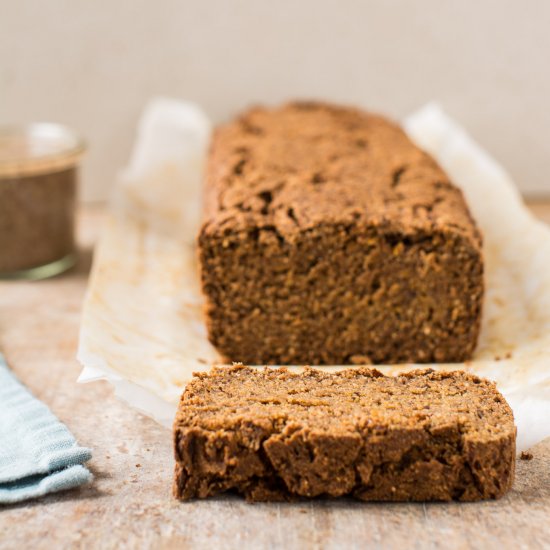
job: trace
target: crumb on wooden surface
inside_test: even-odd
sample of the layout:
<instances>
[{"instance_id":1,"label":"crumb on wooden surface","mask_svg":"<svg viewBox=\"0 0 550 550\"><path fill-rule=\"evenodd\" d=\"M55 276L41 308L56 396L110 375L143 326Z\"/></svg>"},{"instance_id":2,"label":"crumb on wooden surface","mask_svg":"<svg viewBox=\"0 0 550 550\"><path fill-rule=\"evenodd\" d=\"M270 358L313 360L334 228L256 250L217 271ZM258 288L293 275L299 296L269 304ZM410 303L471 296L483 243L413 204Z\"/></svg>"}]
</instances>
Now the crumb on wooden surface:
<instances>
[{"instance_id":1,"label":"crumb on wooden surface","mask_svg":"<svg viewBox=\"0 0 550 550\"><path fill-rule=\"evenodd\" d=\"M533 455L531 452L527 451L522 451L520 454L520 459L523 460L531 460L533 459Z\"/></svg>"}]
</instances>

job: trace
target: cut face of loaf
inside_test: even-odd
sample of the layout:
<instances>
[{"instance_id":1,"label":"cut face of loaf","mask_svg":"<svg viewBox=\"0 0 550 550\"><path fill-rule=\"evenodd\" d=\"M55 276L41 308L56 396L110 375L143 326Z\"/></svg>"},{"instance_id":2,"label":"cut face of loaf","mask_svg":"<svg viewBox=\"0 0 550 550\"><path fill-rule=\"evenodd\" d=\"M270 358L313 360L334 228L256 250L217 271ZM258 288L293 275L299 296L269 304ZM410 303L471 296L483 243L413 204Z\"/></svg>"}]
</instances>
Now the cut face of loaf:
<instances>
[{"instance_id":1,"label":"cut face of loaf","mask_svg":"<svg viewBox=\"0 0 550 550\"><path fill-rule=\"evenodd\" d=\"M413 145L400 128L380 117L352 109L314 103L293 103L274 110L256 108L216 131L207 167L204 221L199 237L200 266L209 338L226 359L251 364L312 364L460 362L472 357L479 333L483 290L483 265L480 236L461 194L431 157Z\"/></svg>"},{"instance_id":2,"label":"cut face of loaf","mask_svg":"<svg viewBox=\"0 0 550 550\"><path fill-rule=\"evenodd\" d=\"M294 375L283 369L252 369L244 367L225 367L196 377L187 387L182 397L174 424L175 468L174 495L180 499L202 498L233 490L253 501L325 496L335 497L347 495L363 500L407 501L450 500L468 501L500 497L511 487L514 477L516 433L511 409L492 383L463 372L439 373L430 370L413 372L396 377L387 377L372 369L362 368L331 374L312 369Z\"/></svg>"}]
</instances>

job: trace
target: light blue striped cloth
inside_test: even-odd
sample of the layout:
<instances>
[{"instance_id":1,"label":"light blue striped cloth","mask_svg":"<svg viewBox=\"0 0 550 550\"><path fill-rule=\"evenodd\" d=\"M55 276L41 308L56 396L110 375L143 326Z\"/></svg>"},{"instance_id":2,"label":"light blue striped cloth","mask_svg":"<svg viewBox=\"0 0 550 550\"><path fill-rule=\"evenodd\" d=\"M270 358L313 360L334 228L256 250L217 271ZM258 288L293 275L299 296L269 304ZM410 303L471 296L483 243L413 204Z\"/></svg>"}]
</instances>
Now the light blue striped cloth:
<instances>
[{"instance_id":1,"label":"light blue striped cloth","mask_svg":"<svg viewBox=\"0 0 550 550\"><path fill-rule=\"evenodd\" d=\"M91 450L79 447L71 433L51 412L45 405L33 397L16 379L7 367L4 357L0 354L0 504L18 502L39 497L54 492L76 487L91 481L93 475L82 465L91 458Z\"/></svg>"}]
</instances>

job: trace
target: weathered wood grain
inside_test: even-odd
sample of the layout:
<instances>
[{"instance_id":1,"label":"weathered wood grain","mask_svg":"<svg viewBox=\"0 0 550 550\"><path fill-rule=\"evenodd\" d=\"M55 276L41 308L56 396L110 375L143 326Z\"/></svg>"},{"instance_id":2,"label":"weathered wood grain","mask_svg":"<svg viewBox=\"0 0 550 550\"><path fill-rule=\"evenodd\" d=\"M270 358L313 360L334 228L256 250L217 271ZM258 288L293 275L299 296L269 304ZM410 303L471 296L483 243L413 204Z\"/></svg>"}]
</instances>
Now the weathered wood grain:
<instances>
[{"instance_id":1,"label":"weathered wood grain","mask_svg":"<svg viewBox=\"0 0 550 550\"><path fill-rule=\"evenodd\" d=\"M81 212L80 225L83 249L82 260L76 270L56 279L36 283L0 282L0 346L19 378L68 425L81 444L94 448L94 457L90 465L97 479L90 487L7 508L0 508L0 548L50 548L71 547L94 548L392 548L546 548L550 546L550 439L535 447L532 461L519 461L515 486L511 493L501 501L470 504L366 504L349 501L323 501L282 505L249 505L234 497L181 504L172 499L170 491L173 465L169 432L118 401L107 384L77 385L75 381L80 369L75 359L80 311L91 255L90 248L97 234L102 209L89 207ZM550 203L532 206L539 216L550 222Z\"/></svg>"}]
</instances>

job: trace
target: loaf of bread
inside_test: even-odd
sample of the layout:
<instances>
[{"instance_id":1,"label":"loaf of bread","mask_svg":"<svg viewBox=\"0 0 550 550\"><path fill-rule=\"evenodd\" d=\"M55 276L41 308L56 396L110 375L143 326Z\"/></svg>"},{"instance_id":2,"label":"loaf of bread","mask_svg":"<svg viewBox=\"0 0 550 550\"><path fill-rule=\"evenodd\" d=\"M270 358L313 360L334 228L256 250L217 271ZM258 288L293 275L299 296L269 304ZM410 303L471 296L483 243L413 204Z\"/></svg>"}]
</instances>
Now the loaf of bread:
<instances>
[{"instance_id":1,"label":"loaf of bread","mask_svg":"<svg viewBox=\"0 0 550 550\"><path fill-rule=\"evenodd\" d=\"M319 103L297 102L276 109L254 108L216 131L208 161L205 186L204 222L199 235L200 266L209 338L226 359L251 364L390 364L408 362L459 362L471 358L479 332L483 290L483 265L480 234L459 191L432 158L415 146L398 126L381 117L353 109Z\"/></svg>"},{"instance_id":2,"label":"loaf of bread","mask_svg":"<svg viewBox=\"0 0 550 550\"><path fill-rule=\"evenodd\" d=\"M438 373L431 370L417 371L395 377L384 376L374 369L360 367L332 374L309 368L300 374L292 374L285 369L265 368L223 367L195 377L187 387L181 399L174 426L175 466L174 495L180 499L203 498L226 491L236 492L253 501L291 499L298 497L337 496L349 495L364 500L406 501L451 500L468 501L500 497L511 487L514 477L516 433L511 409L492 383L463 372Z\"/></svg>"}]
</instances>

